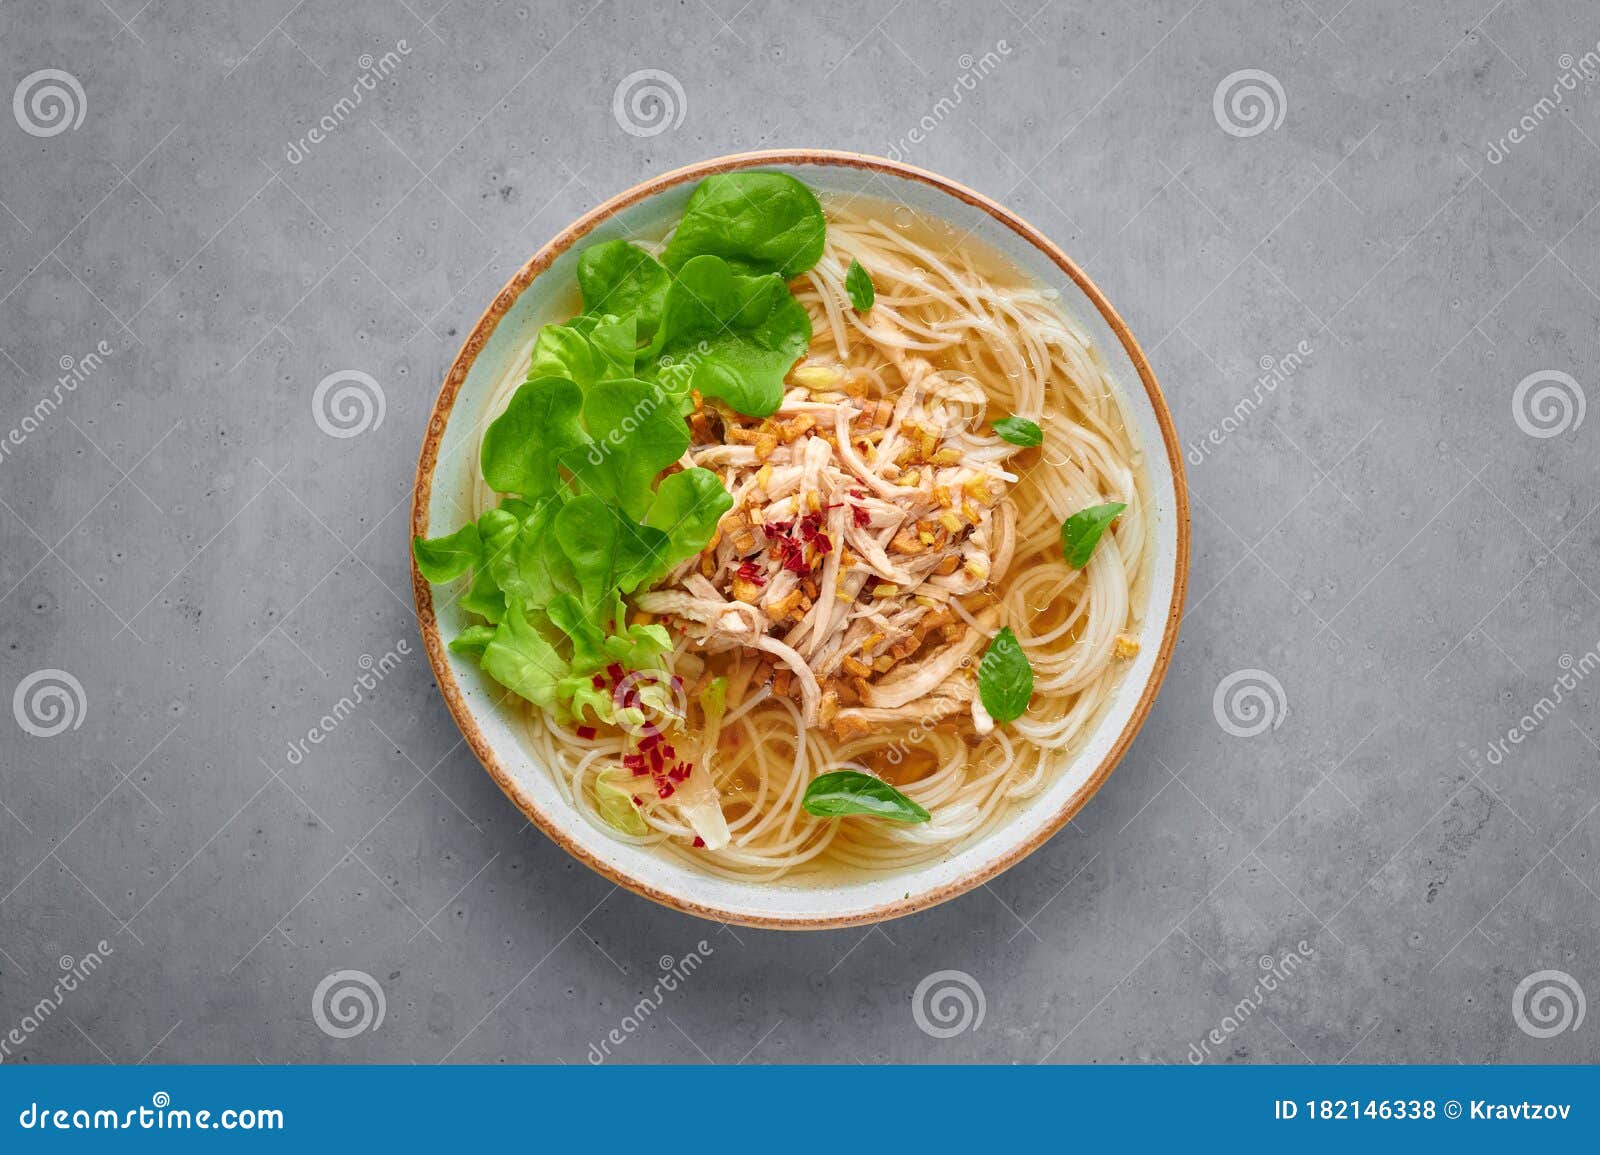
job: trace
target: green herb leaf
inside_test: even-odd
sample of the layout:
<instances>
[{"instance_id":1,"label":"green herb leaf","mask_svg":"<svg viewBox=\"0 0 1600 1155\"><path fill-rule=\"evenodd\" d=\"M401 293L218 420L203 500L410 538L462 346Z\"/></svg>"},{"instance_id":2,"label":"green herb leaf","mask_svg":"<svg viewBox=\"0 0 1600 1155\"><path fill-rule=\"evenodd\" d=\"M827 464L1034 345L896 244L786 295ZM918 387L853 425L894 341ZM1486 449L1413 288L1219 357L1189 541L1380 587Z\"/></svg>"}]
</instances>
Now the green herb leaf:
<instances>
[{"instance_id":1,"label":"green herb leaf","mask_svg":"<svg viewBox=\"0 0 1600 1155\"><path fill-rule=\"evenodd\" d=\"M453 652L482 658L481 656L488 643L492 641L497 632L496 627L491 625L476 624L466 627L459 636L449 643L449 649Z\"/></svg>"},{"instance_id":2,"label":"green herb leaf","mask_svg":"<svg viewBox=\"0 0 1600 1155\"><path fill-rule=\"evenodd\" d=\"M1113 502L1090 507L1071 516L1062 526L1061 535L1064 556L1068 564L1075 568L1083 568L1089 561L1106 528L1126 507L1126 503Z\"/></svg>"},{"instance_id":3,"label":"green herb leaf","mask_svg":"<svg viewBox=\"0 0 1600 1155\"><path fill-rule=\"evenodd\" d=\"M875 288L870 276L857 260L852 259L844 282L856 313L865 313L871 309L875 301Z\"/></svg>"},{"instance_id":4,"label":"green herb leaf","mask_svg":"<svg viewBox=\"0 0 1600 1155\"><path fill-rule=\"evenodd\" d=\"M565 378L586 389L599 380L633 376L636 355L636 319L631 316L619 321L616 317L581 316L566 324L545 325L537 335L527 380L549 377Z\"/></svg>"},{"instance_id":5,"label":"green herb leaf","mask_svg":"<svg viewBox=\"0 0 1600 1155\"><path fill-rule=\"evenodd\" d=\"M670 277L665 268L646 252L622 240L613 240L588 247L580 254L577 273L586 313L634 317L639 341L650 342L659 324Z\"/></svg>"},{"instance_id":6,"label":"green herb leaf","mask_svg":"<svg viewBox=\"0 0 1600 1155\"><path fill-rule=\"evenodd\" d=\"M996 435L1009 443L1023 447L1037 447L1042 443L1043 435L1040 426L1031 420L1017 416L1009 416L992 422Z\"/></svg>"},{"instance_id":7,"label":"green herb leaf","mask_svg":"<svg viewBox=\"0 0 1600 1155\"><path fill-rule=\"evenodd\" d=\"M557 685L568 673L568 665L550 642L543 637L530 621L521 603L511 599L505 617L484 649L481 664L486 673L508 689L544 709L554 709L558 702Z\"/></svg>"},{"instance_id":8,"label":"green herb leaf","mask_svg":"<svg viewBox=\"0 0 1600 1155\"><path fill-rule=\"evenodd\" d=\"M484 435L481 460L484 477L495 491L537 499L553 493L559 481L557 466L562 454L589 443L578 419L584 403L583 392L575 382L556 376L530 381L520 387L505 411L490 424Z\"/></svg>"},{"instance_id":9,"label":"green herb leaf","mask_svg":"<svg viewBox=\"0 0 1600 1155\"><path fill-rule=\"evenodd\" d=\"M662 562L663 568L668 569L705 548L723 514L731 508L733 499L714 472L696 467L669 475L660 482L644 523L665 532L670 542Z\"/></svg>"},{"instance_id":10,"label":"green herb leaf","mask_svg":"<svg viewBox=\"0 0 1600 1155\"><path fill-rule=\"evenodd\" d=\"M1022 715L1027 709L1033 688L1034 679L1031 667L1016 637L1009 627L1004 627L993 639L980 662L978 674L978 688L984 709L998 722L1009 722Z\"/></svg>"},{"instance_id":11,"label":"green herb leaf","mask_svg":"<svg viewBox=\"0 0 1600 1155\"><path fill-rule=\"evenodd\" d=\"M624 833L637 836L649 834L649 828L634 802L625 780L619 785L613 773L601 773L595 780L594 787L596 808L600 816L607 824Z\"/></svg>"},{"instance_id":12,"label":"green herb leaf","mask_svg":"<svg viewBox=\"0 0 1600 1155\"><path fill-rule=\"evenodd\" d=\"M725 259L705 254L685 262L668 292L660 333L662 356L675 362L671 374L675 379L684 376L703 396L720 398L742 414L764 417L775 411L782 399L784 377L809 346L812 332L810 317L777 275L749 276L736 273Z\"/></svg>"},{"instance_id":13,"label":"green herb leaf","mask_svg":"<svg viewBox=\"0 0 1600 1155\"><path fill-rule=\"evenodd\" d=\"M600 382L590 389L583 401L583 418L589 433L584 444L569 451L560 462L573 472L583 489L606 499L635 520L643 517L654 501L653 480L661 471L681 458L689 444L689 430L671 398L649 383L632 379Z\"/></svg>"},{"instance_id":14,"label":"green herb leaf","mask_svg":"<svg viewBox=\"0 0 1600 1155\"><path fill-rule=\"evenodd\" d=\"M669 545L668 535L653 527L632 523L613 506L591 494L574 498L556 515L554 534L576 573L585 610L591 617L610 609L615 592L630 593L651 573L658 572Z\"/></svg>"},{"instance_id":15,"label":"green herb leaf","mask_svg":"<svg viewBox=\"0 0 1600 1155\"><path fill-rule=\"evenodd\" d=\"M702 181L690 198L684 214L662 257L667 268L677 273L692 257L709 254L721 257L745 272L780 274L786 281L811 268L823 253L826 229L822 208L814 193L798 179L781 173L745 171L713 175Z\"/></svg>"},{"instance_id":16,"label":"green herb leaf","mask_svg":"<svg viewBox=\"0 0 1600 1155\"><path fill-rule=\"evenodd\" d=\"M482 548L477 524L469 523L452 534L426 540L418 536L413 539L413 551L419 571L427 581L438 584L451 581L479 562L482 556Z\"/></svg>"},{"instance_id":17,"label":"green herb leaf","mask_svg":"<svg viewBox=\"0 0 1600 1155\"><path fill-rule=\"evenodd\" d=\"M818 817L840 817L852 815L865 815L906 823L921 823L931 820L929 812L880 778L855 770L838 770L826 773L812 780L805 792L802 805L808 813Z\"/></svg>"}]
</instances>

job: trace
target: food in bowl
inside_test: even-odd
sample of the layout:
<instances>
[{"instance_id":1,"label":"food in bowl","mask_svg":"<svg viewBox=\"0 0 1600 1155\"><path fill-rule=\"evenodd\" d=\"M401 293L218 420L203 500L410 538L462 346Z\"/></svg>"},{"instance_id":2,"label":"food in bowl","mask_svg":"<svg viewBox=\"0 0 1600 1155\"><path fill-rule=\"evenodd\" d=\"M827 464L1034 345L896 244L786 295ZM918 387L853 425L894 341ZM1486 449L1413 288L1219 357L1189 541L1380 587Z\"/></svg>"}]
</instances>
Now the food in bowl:
<instances>
[{"instance_id":1,"label":"food in bowl","mask_svg":"<svg viewBox=\"0 0 1600 1155\"><path fill-rule=\"evenodd\" d=\"M1123 406L1095 347L1048 291L951 226L897 204L817 193L787 173L743 169L705 177L667 236L598 242L577 256L577 315L532 333L493 391L469 522L413 545L418 570L429 582L450 584L471 621L451 643L505 690L502 708L518 712L525 743L573 808L616 840L652 846L731 880L803 882L835 871L884 873L940 859L995 825L1059 774L1098 719L1137 648L1149 563L1146 479Z\"/></svg>"}]
</instances>

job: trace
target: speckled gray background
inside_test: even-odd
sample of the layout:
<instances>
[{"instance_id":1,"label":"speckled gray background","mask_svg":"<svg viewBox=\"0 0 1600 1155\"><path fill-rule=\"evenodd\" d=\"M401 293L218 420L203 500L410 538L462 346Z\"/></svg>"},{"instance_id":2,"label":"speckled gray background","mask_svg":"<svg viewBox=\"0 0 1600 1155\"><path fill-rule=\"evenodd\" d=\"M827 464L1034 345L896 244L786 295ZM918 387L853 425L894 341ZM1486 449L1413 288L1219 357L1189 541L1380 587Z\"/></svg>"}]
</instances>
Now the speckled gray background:
<instances>
[{"instance_id":1,"label":"speckled gray background","mask_svg":"<svg viewBox=\"0 0 1600 1155\"><path fill-rule=\"evenodd\" d=\"M581 1061L654 984L661 958L709 946L700 970L612 1052L629 1061L1186 1061L1213 1030L1207 1061L1568 1061L1600 1058L1600 1022L1561 1014L1555 992L1600 994L1600 730L1593 713L1600 633L1600 416L1582 422L1600 318L1600 24L1591 4L1334 0L969 4L483 4L421 0L186 5L160 0L33 0L0 7L1 94L22 90L0 130L0 690L0 1034L4 1061ZM878 929L793 936L703 925L615 890L530 829L463 748L418 652L405 553L408 487L430 404L466 327L529 252L588 207L650 174L714 154L777 144L893 151L1002 199L1075 253L1131 322L1167 391L1191 457L1194 551L1187 618L1165 690L1124 763L1074 824L1023 864L958 902ZM312 1016L317 984L338 970L364 971L385 995L382 1025L335 1039ZM382 389L384 418L353 437L328 437L313 416L317 383L351 369ZM949 1039L919 1029L913 994L925 976L948 969L983 999ZM382 654L412 650L364 704L296 766L286 753ZM673 106L660 126L613 115L614 94L645 68ZM25 1026L62 971L105 939L112 953L33 1030ZM1236 672L1266 691L1272 725L1254 728L1214 697ZM71 696L66 717L29 712L42 670ZM1263 992L1261 958L1301 958L1292 978ZM322 142L297 145L324 115L335 125ZM374 69L386 78L340 109Z\"/></svg>"}]
</instances>

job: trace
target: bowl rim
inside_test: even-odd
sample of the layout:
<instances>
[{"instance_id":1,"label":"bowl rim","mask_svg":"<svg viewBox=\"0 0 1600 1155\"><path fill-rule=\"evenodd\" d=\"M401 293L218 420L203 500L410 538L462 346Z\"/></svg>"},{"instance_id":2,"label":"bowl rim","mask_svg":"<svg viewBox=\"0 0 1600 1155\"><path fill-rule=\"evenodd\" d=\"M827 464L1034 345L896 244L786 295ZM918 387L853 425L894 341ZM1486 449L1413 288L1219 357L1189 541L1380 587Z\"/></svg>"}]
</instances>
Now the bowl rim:
<instances>
[{"instance_id":1,"label":"bowl rim","mask_svg":"<svg viewBox=\"0 0 1600 1155\"><path fill-rule=\"evenodd\" d=\"M1037 249L1077 285L1113 331L1136 370L1157 419L1173 479L1176 538L1173 590L1158 655L1141 695L1122 730L1085 782L1033 836L1004 855L936 888L859 911L835 915L764 915L697 902L633 877L590 852L524 793L478 726L447 659L434 609L433 590L411 557L412 585L423 643L439 689L463 737L483 767L524 816L567 853L617 885L671 909L714 921L763 929L830 929L871 924L920 912L966 893L1015 865L1049 840L1082 809L1107 779L1146 720L1171 663L1187 591L1190 543L1189 501L1182 450L1171 414L1148 360L1124 320L1089 276L1058 246L1031 224L990 198L948 178L902 162L856 152L819 149L778 149L735 153L690 164L640 182L591 209L537 250L506 284L480 316L453 361L432 408L414 479L410 535L426 537L433 479L445 428L468 372L502 318L537 277L558 258L607 219L670 188L717 173L771 165L814 165L850 168L909 179L932 187L980 210Z\"/></svg>"}]
</instances>

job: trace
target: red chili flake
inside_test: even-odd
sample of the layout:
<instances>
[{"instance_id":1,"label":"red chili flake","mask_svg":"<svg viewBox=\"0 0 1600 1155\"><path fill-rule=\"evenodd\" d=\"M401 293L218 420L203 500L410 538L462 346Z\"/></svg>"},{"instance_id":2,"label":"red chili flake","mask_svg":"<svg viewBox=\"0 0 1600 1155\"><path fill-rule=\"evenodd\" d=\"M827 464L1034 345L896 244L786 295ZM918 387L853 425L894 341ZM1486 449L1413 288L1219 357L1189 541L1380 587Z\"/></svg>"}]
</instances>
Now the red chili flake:
<instances>
[{"instance_id":1,"label":"red chili flake","mask_svg":"<svg viewBox=\"0 0 1600 1155\"><path fill-rule=\"evenodd\" d=\"M630 770L636 775L646 773L644 754L624 754L622 760L624 768Z\"/></svg>"},{"instance_id":2,"label":"red chili flake","mask_svg":"<svg viewBox=\"0 0 1600 1155\"><path fill-rule=\"evenodd\" d=\"M643 807L643 802L639 796L633 796L632 801L636 807Z\"/></svg>"},{"instance_id":3,"label":"red chili flake","mask_svg":"<svg viewBox=\"0 0 1600 1155\"><path fill-rule=\"evenodd\" d=\"M704 848L706 844L703 838L699 836L696 836L692 845L696 848Z\"/></svg>"},{"instance_id":4,"label":"red chili flake","mask_svg":"<svg viewBox=\"0 0 1600 1155\"><path fill-rule=\"evenodd\" d=\"M576 734L580 739L587 740L593 740L597 735L597 730L593 727L585 725L581 725L576 728Z\"/></svg>"},{"instance_id":5,"label":"red chili flake","mask_svg":"<svg viewBox=\"0 0 1600 1155\"><path fill-rule=\"evenodd\" d=\"M871 522L871 515L864 507L857 505L852 505L851 508L855 527L862 528L869 526Z\"/></svg>"},{"instance_id":6,"label":"red chili flake","mask_svg":"<svg viewBox=\"0 0 1600 1155\"><path fill-rule=\"evenodd\" d=\"M760 573L753 561L744 561L737 571L739 577L758 586L766 585L765 578ZM680 685L675 685L674 690L679 689Z\"/></svg>"},{"instance_id":7,"label":"red chili flake","mask_svg":"<svg viewBox=\"0 0 1600 1155\"><path fill-rule=\"evenodd\" d=\"M819 554L824 555L832 551L832 541L826 533L818 533L814 540L814 544Z\"/></svg>"},{"instance_id":8,"label":"red chili flake","mask_svg":"<svg viewBox=\"0 0 1600 1155\"><path fill-rule=\"evenodd\" d=\"M659 733L648 734L640 740L639 745L641 751L646 751L659 743L661 739Z\"/></svg>"},{"instance_id":9,"label":"red chili flake","mask_svg":"<svg viewBox=\"0 0 1600 1155\"><path fill-rule=\"evenodd\" d=\"M625 672L619 663L613 662L606 667L606 675L614 682L619 682L625 677Z\"/></svg>"},{"instance_id":10,"label":"red chili flake","mask_svg":"<svg viewBox=\"0 0 1600 1155\"><path fill-rule=\"evenodd\" d=\"M778 541L780 564L782 568L797 574L803 575L809 572L810 568L806 561L804 548L801 543L793 538L783 538Z\"/></svg>"},{"instance_id":11,"label":"red chili flake","mask_svg":"<svg viewBox=\"0 0 1600 1155\"><path fill-rule=\"evenodd\" d=\"M664 799L668 798L675 792L675 788L670 782L660 781L657 788L657 793L659 798Z\"/></svg>"},{"instance_id":12,"label":"red chili flake","mask_svg":"<svg viewBox=\"0 0 1600 1155\"><path fill-rule=\"evenodd\" d=\"M605 678L598 674L591 678L592 685L594 689L599 690L605 689L607 684Z\"/></svg>"}]
</instances>

